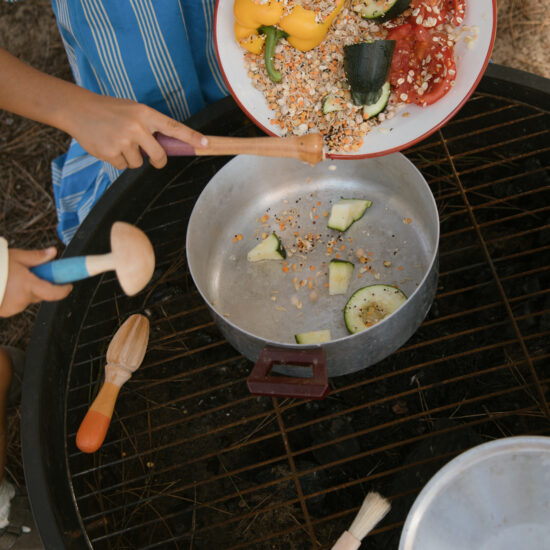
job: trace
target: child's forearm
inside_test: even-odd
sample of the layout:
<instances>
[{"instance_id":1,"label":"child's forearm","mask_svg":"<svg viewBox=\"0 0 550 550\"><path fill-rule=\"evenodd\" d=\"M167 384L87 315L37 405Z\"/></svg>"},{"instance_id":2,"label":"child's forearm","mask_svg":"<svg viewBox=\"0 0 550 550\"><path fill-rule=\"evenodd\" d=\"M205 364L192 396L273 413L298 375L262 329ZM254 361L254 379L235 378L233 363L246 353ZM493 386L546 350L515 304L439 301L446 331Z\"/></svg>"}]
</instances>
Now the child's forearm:
<instances>
[{"instance_id":1,"label":"child's forearm","mask_svg":"<svg viewBox=\"0 0 550 550\"><path fill-rule=\"evenodd\" d=\"M2 73L0 80L0 108L57 128L74 137L88 153L101 160L109 162L118 169L137 168L143 163L142 150L146 153L152 165L159 169L167 163L166 153L154 136L157 131L188 143L196 149L207 145L208 140L200 133L143 104L130 100L100 95L71 83L36 70L0 48L0 66Z\"/></svg>"},{"instance_id":2,"label":"child's forearm","mask_svg":"<svg viewBox=\"0 0 550 550\"><path fill-rule=\"evenodd\" d=\"M0 48L0 65L2 72L2 77L0 81L0 108L33 120L44 123L70 133L69 128L72 110L92 95L92 93L72 83L49 75L31 67L6 51Z\"/></svg>"}]
</instances>

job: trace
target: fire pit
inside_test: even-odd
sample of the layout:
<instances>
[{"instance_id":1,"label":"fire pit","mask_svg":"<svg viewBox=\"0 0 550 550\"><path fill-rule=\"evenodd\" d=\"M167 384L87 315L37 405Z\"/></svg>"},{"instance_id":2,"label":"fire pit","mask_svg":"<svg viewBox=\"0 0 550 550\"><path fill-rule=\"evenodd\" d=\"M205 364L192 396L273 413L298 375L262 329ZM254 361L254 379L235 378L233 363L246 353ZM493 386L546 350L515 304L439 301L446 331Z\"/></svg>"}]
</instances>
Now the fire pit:
<instances>
[{"instance_id":1,"label":"fire pit","mask_svg":"<svg viewBox=\"0 0 550 550\"><path fill-rule=\"evenodd\" d=\"M197 195L228 158L173 159L162 172L147 168L125 173L104 196L70 244L66 255L99 253L114 220L128 221L146 232L154 247L158 265L151 284L134 298L123 295L113 274L78 283L67 301L42 305L29 349L22 406L22 430L24 462L31 504L46 549L85 549L328 548L349 525L368 490L375 490L392 500L392 510L365 542L369 549L397 548L406 515L420 490L436 471L466 448L507 435L550 435L548 388L550 380L550 259L549 88L547 80L491 65L478 90L450 124L405 154L425 175L437 202L441 224L439 286L432 309L416 334L390 357L359 372L331 379L331 392L322 402L250 396L246 383L252 364L237 353L222 337L188 274L184 247L187 221ZM132 313L142 313L151 320L150 344L142 366L122 389L105 443L96 454L85 455L75 448L75 432L101 384L107 346L119 325ZM229 98L195 117L192 124L207 133L246 136L257 132Z\"/></svg>"}]
</instances>

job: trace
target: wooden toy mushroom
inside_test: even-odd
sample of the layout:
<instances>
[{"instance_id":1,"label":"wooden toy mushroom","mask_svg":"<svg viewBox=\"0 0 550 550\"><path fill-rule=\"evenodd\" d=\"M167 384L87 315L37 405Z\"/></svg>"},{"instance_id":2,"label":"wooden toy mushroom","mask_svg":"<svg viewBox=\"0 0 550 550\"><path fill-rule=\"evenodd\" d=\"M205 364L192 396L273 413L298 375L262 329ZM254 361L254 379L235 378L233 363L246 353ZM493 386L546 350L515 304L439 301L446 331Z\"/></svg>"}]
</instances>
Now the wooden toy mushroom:
<instances>
[{"instance_id":1,"label":"wooden toy mushroom","mask_svg":"<svg viewBox=\"0 0 550 550\"><path fill-rule=\"evenodd\" d=\"M130 296L135 295L145 287L152 277L155 266L155 257L153 248L145 233L136 227L124 222L117 221L112 226L110 236L111 252L103 255L93 255L64 258L45 263L31 268L31 271L39 277L54 283L61 284L81 280L111 270L115 271L120 285L125 293Z\"/></svg>"},{"instance_id":2,"label":"wooden toy mushroom","mask_svg":"<svg viewBox=\"0 0 550 550\"><path fill-rule=\"evenodd\" d=\"M102 445L108 430L118 394L122 386L141 365L147 348L149 335L149 321L144 315L134 314L127 319L116 332L107 349L105 371L105 381L83 420L76 435L76 445L82 451L88 453L95 452Z\"/></svg>"}]
</instances>

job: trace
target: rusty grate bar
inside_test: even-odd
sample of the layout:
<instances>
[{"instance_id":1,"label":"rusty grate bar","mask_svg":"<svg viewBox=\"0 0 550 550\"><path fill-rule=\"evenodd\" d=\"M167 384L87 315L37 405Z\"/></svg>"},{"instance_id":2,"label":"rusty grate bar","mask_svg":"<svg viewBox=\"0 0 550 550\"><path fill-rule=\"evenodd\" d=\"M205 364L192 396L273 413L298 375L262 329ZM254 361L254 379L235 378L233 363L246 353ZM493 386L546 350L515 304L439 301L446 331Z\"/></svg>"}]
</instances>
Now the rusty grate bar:
<instances>
[{"instance_id":1,"label":"rusty grate bar","mask_svg":"<svg viewBox=\"0 0 550 550\"><path fill-rule=\"evenodd\" d=\"M358 432L353 437L369 434L377 430L388 428L413 419L421 419L440 412L458 410L462 405L472 403L480 399L476 398L468 401L464 400L448 404L439 408L421 412L406 419L398 419L389 423ZM273 432L259 438L249 440L244 444L234 445L220 451L220 454L229 453L240 447L254 445L265 439L276 436L277 432ZM413 389L391 398L404 398L410 396L419 396L423 392L435 388L437 384L432 384ZM80 497L80 501L99 494L103 490L121 489L124 485L120 484L91 491ZM175 492L183 491L198 485L212 483L214 479L210 478L201 482L196 482L192 485L179 487ZM326 444L319 444L296 453L292 456L297 456L326 447ZM505 368L510 368L510 365L504 365L485 370L483 374L495 374ZM203 461L213 457L217 453L212 453L206 456L202 455L189 461L189 463ZM365 412L364 410L376 404L370 402L367 406L348 410L347 413ZM262 463L264 465L281 460L284 456L280 455ZM312 423L306 423L291 429L289 433L312 425ZM332 439L331 444L343 442L353 436ZM338 415L328 415L319 420L326 421L338 417ZM221 497L208 504L212 504L224 501L231 497ZM496 392L488 397L498 397L508 392ZM232 474L238 474L250 469L251 467L232 472ZM518 388L528 391L528 387L522 380L523 385ZM458 380L446 380L444 384L452 384ZM161 472L165 473L175 468L167 468ZM190 439L183 442L187 444L194 442ZM223 479L226 475L220 475L217 479ZM132 483L142 479L133 478ZM262 488L270 484L264 484L257 488ZM85 519L94 519L93 515ZM381 400L378 404L385 402ZM250 491L243 491L244 494Z\"/></svg>"},{"instance_id":2,"label":"rusty grate bar","mask_svg":"<svg viewBox=\"0 0 550 550\"><path fill-rule=\"evenodd\" d=\"M397 353L406 353L412 350L439 343L458 336L471 335L489 327L496 328L503 323L499 322L479 328L470 328L450 335L440 336L431 340L427 340L411 345L404 346ZM205 389L192 395L186 395L162 404L150 405L147 410L151 412L165 406L171 406L179 404L184 401L194 398L198 395L208 395L208 393L225 389L232 385L244 383L245 378L238 379ZM469 350L444 358L414 366L395 372L384 374L380 377L371 378L361 384L369 384L375 381L381 380L431 364L437 364L450 357L465 357L473 352ZM170 383L178 379L179 375L150 381L140 387L141 393L163 383ZM196 371L191 371L185 376L193 376L206 369L215 368L226 365L239 359L237 356L213 365L208 365ZM476 314L499 306L498 302L472 309L470 313ZM511 339L489 346L477 348L474 352L502 345L507 345L518 340ZM137 415L142 414L142 411L133 411L126 415L120 416L117 421L126 421ZM440 321L445 322L451 320L455 321L462 313L456 313L442 317ZM153 431L172 425L172 423L156 426ZM244 402L255 399L248 395L241 400ZM432 325L437 321L431 320L426 322L426 326ZM86 408L80 406L70 411ZM235 401L225 407L236 405ZM154 367L154 363L148 368Z\"/></svg>"},{"instance_id":3,"label":"rusty grate bar","mask_svg":"<svg viewBox=\"0 0 550 550\"><path fill-rule=\"evenodd\" d=\"M341 488L348 488L358 484L370 481L399 473L406 468L395 468L389 471L367 476L352 483L344 483ZM196 503L197 509L203 508L218 509L217 505L230 498L247 496L250 492L243 491L238 494L230 495L224 499L219 499L216 501L204 503ZM215 527L202 529L202 533L212 529L218 529L227 526L236 521L241 521L252 517L253 512L248 512L236 518L217 523ZM431 462L457 454L455 453L449 453L444 455L411 464L410 468L415 468L422 464ZM122 531L118 532L111 532L107 535L98 537L97 541L103 540L108 537L119 534L128 532L128 527ZM332 491L320 491L308 495L308 499L315 498L327 494ZM156 519L151 519L145 524L149 527L157 522L162 520ZM532 412L533 408L517 411L520 414L527 414ZM400 444L392 444L381 450L389 451ZM267 507L264 511L271 511L279 508L283 505ZM278 481L279 482L289 481L294 478L294 475L290 475L285 478ZM491 420L503 419L505 415L501 414L493 416ZM298 498L285 502L285 505L298 503ZM419 436L415 441L420 441L434 434L429 434L426 436ZM486 419L470 423L470 427L485 421ZM441 430L437 435L448 433L454 430ZM301 472L302 476L313 473L314 470ZM257 487L256 490L271 486L275 483ZM145 527L141 524L130 529L130 530ZM171 516L164 515L163 520L171 519ZM141 501L137 504L142 504L146 501ZM267 538L259 540L268 540L272 537ZM235 548L242 547L238 544ZM420 486L415 490L420 490ZM292 530L300 529L298 527ZM317 524L321 523L318 520Z\"/></svg>"},{"instance_id":4,"label":"rusty grate bar","mask_svg":"<svg viewBox=\"0 0 550 550\"><path fill-rule=\"evenodd\" d=\"M94 549L152 548L199 549L217 545L227 549L326 548L348 527L367 490L376 489L392 500L392 512L368 538L369 549L396 548L405 517L420 489L437 470L462 451L489 439L524 433L550 435L549 389L550 379L550 183L548 159L549 113L490 94L476 94L463 111L438 133L406 153L424 173L435 195L441 218L439 289L429 316L409 342L387 359L361 372L331 380L331 394L321 402L260 398L249 395L245 382L251 366L220 335L189 278L181 239L169 235L190 212L196 196L209 177L195 182L196 173L187 168L144 213L143 226L154 240L164 277L138 309L146 309L151 320L151 342L145 364L123 388L105 445L95 456L82 455L74 446L74 435L102 377L104 352L121 316L112 289L118 284L112 276L104 277L88 307L74 352L67 406L67 455L76 502Z\"/></svg>"},{"instance_id":5,"label":"rusty grate bar","mask_svg":"<svg viewBox=\"0 0 550 550\"><path fill-rule=\"evenodd\" d=\"M502 281L499 273L494 262L489 243L485 241L482 230L476 217L474 209L471 207L468 195L458 175L455 162L455 158L452 157L449 149L449 145L440 131L441 140L448 156L451 165L461 192L462 197L468 208L471 221L483 249L484 254L490 267L509 318L514 327L514 331L521 342L522 350L528 362L531 373L535 381L543 410L550 420L550 409L546 400L545 393L536 370L517 320L514 314ZM548 225L546 225L530 231L541 231L548 229ZM517 199L518 195L512 195L506 200L506 204L510 201ZM486 202L488 207L499 202L494 200ZM543 131L532 134L534 136L538 136L547 132ZM514 140L509 140L501 143L505 146ZM504 238L517 238L518 234ZM528 232L524 232L519 235L524 236Z\"/></svg>"}]
</instances>

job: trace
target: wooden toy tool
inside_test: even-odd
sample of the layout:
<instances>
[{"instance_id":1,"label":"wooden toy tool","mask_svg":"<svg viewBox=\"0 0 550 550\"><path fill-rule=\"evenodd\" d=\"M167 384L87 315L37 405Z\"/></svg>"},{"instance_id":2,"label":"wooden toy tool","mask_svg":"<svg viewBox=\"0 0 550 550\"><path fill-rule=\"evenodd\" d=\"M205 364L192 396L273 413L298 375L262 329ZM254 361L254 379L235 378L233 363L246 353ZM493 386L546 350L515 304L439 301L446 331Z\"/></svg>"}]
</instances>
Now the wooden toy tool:
<instances>
[{"instance_id":1,"label":"wooden toy tool","mask_svg":"<svg viewBox=\"0 0 550 550\"><path fill-rule=\"evenodd\" d=\"M145 287L151 278L155 267L155 257L153 248L145 233L136 227L127 223L118 221L113 224L110 235L111 252L103 255L93 255L64 258L45 263L31 268L32 272L41 278L57 284L73 282L97 275L103 272L113 270L115 271L120 285L125 293L130 296L136 294Z\"/></svg>"},{"instance_id":2,"label":"wooden toy tool","mask_svg":"<svg viewBox=\"0 0 550 550\"><path fill-rule=\"evenodd\" d=\"M385 516L389 511L391 507L389 501L376 492L369 492L365 498L359 511L348 530L344 531L335 544L333 545L331 550L358 550L361 545L362 540Z\"/></svg>"},{"instance_id":3,"label":"wooden toy tool","mask_svg":"<svg viewBox=\"0 0 550 550\"><path fill-rule=\"evenodd\" d=\"M248 138L232 137L206 136L209 142L207 146L195 149L190 145L175 138L170 137L163 134L157 133L156 138L169 156L220 155L231 155L244 154L298 159L313 165L325 159L324 150L324 142L321 134L317 133L308 134L301 136L275 137L252 137Z\"/></svg>"},{"instance_id":4,"label":"wooden toy tool","mask_svg":"<svg viewBox=\"0 0 550 550\"><path fill-rule=\"evenodd\" d=\"M119 328L110 343L106 353L105 381L83 420L76 435L76 445L82 451L88 453L94 452L102 445L108 430L117 397L121 387L141 365L147 348L149 335L149 321L144 315L134 314L127 319Z\"/></svg>"}]
</instances>

